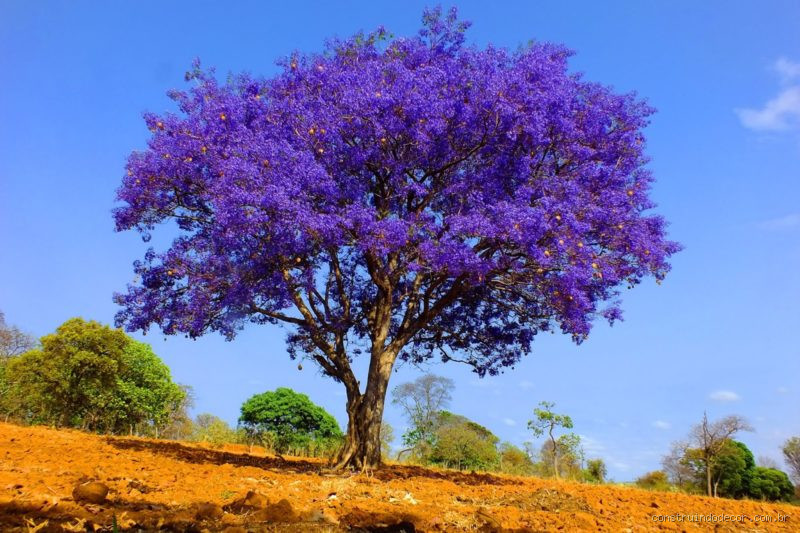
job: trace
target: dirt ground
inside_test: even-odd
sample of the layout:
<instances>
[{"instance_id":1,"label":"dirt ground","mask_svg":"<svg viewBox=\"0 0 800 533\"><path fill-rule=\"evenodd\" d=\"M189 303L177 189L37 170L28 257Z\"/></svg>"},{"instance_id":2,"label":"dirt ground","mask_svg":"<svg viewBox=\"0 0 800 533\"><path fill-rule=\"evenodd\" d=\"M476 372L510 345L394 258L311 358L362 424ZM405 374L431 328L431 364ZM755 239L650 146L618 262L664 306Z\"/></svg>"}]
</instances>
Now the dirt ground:
<instances>
[{"instance_id":1,"label":"dirt ground","mask_svg":"<svg viewBox=\"0 0 800 533\"><path fill-rule=\"evenodd\" d=\"M688 531L703 529L719 531L800 531L800 506L707 498L613 486L600 486L541 479L436 470L400 465L388 467L372 474L336 474L326 471L324 462L299 459L286 460L234 446L216 450L192 444L134 438L96 436L74 431L0 424L0 531L258 531L325 532L348 531L400 532L425 531L638 531L661 530ZM100 482L110 490L103 501L92 504L81 491L75 487L90 482ZM722 515L736 515L738 522L720 522ZM683 521L658 521L673 514ZM757 515L774 521L756 522Z\"/></svg>"}]
</instances>

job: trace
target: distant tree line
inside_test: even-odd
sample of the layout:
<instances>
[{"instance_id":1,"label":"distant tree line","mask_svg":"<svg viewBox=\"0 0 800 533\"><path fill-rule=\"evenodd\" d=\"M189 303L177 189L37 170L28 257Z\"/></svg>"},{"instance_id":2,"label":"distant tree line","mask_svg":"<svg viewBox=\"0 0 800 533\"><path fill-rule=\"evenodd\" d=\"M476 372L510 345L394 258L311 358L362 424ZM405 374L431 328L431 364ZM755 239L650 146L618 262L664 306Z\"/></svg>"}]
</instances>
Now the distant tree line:
<instances>
[{"instance_id":1,"label":"distant tree line","mask_svg":"<svg viewBox=\"0 0 800 533\"><path fill-rule=\"evenodd\" d=\"M753 454L746 445L733 438L740 432L753 430L745 419L738 416L730 416L711 422L704 414L702 421L693 427L687 440L673 443L670 451L662 460L663 470L649 472L638 479L636 484L641 487L656 490L676 490L716 497L778 501L790 501L796 497L795 488L787 474L775 467L774 461L762 461L769 464L756 464ZM784 456L798 482L800 479L800 438L794 437L785 442L783 449Z\"/></svg>"},{"instance_id":2,"label":"distant tree line","mask_svg":"<svg viewBox=\"0 0 800 533\"><path fill-rule=\"evenodd\" d=\"M409 423L409 428L402 436L403 449L398 452L397 459L430 465L467 470L497 471L517 475L534 475L542 477L555 477L599 483L604 482L608 473L602 459L596 458L587 461L578 435L571 433L556 436L560 430L573 428L569 416L553 413L554 403L542 402L534 412L534 419L529 422L529 427L537 437L547 435L545 441L538 450L529 442L523 449L509 442L503 442L487 428L465 417L446 410L452 398L453 381L444 377L426 374L411 382L398 385L393 391L393 403L401 408Z\"/></svg>"}]
</instances>

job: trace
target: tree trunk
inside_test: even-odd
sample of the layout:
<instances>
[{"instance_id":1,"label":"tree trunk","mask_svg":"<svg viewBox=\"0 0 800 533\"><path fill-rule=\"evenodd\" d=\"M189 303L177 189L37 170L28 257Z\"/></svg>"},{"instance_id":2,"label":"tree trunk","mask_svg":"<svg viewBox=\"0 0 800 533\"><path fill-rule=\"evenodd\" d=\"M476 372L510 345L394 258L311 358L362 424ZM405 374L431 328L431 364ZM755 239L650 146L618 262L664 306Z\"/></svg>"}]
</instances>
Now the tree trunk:
<instances>
[{"instance_id":1,"label":"tree trunk","mask_svg":"<svg viewBox=\"0 0 800 533\"><path fill-rule=\"evenodd\" d=\"M347 398L348 425L345 443L338 456L336 465L337 469L347 468L365 470L379 467L382 463L380 433L385 400L392 368L394 363L395 354L384 352L380 356L371 358L366 391L362 394L357 390L348 387Z\"/></svg>"},{"instance_id":2,"label":"tree trunk","mask_svg":"<svg viewBox=\"0 0 800 533\"><path fill-rule=\"evenodd\" d=\"M551 439L553 446L553 455L554 475L556 479L560 478L558 463L558 452L557 443L554 437L553 432L553 427L551 424L549 431L549 435Z\"/></svg>"},{"instance_id":3,"label":"tree trunk","mask_svg":"<svg viewBox=\"0 0 800 533\"><path fill-rule=\"evenodd\" d=\"M707 494L710 498L711 497L713 496L712 491L712 484L711 467L708 461L706 461L706 468L707 490Z\"/></svg>"}]
</instances>

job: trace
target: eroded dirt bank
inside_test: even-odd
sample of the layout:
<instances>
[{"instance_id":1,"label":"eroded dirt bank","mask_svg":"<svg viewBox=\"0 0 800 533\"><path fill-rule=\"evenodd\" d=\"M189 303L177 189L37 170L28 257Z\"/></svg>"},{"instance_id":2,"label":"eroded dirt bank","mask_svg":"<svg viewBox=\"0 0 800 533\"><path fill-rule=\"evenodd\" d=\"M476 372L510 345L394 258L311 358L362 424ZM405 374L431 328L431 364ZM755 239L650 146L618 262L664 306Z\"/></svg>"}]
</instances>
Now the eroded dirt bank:
<instances>
[{"instance_id":1,"label":"eroded dirt bank","mask_svg":"<svg viewBox=\"0 0 800 533\"><path fill-rule=\"evenodd\" d=\"M284 460L261 453L247 454L244 446L215 450L185 443L90 435L75 431L0 424L0 531L112 531L115 523L118 530L221 531L647 531L651 530L800 531L800 506L696 497L611 486L596 486L548 480L441 471L395 465L372 475L337 475L326 472L322 462L310 460ZM701 516L720 519L720 515L745 515L744 522L688 522ZM91 494L92 484L75 494L76 485L94 481L108 488L106 496ZM681 522L656 522L653 517L686 514ZM755 516L766 516L782 522L755 523Z\"/></svg>"}]
</instances>

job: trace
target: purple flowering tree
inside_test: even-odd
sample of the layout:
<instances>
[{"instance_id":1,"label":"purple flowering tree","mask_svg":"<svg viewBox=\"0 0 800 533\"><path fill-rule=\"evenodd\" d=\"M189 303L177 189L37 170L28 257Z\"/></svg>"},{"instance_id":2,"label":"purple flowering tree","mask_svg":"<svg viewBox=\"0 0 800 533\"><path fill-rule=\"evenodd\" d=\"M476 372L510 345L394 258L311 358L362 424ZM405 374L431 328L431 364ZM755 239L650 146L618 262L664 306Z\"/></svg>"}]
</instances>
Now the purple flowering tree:
<instances>
[{"instance_id":1,"label":"purple flowering tree","mask_svg":"<svg viewBox=\"0 0 800 533\"><path fill-rule=\"evenodd\" d=\"M389 379L397 359L417 363L435 359L465 363L481 376L496 374L530 352L535 334L557 328L581 342L596 318L619 319L618 287L635 285L649 274L660 280L669 269L668 259L680 246L665 239L665 220L651 214L643 132L652 109L632 94L619 94L567 71L568 50L553 44L533 44L514 52L491 47L482 50L464 45L465 23L438 9L425 12L423 30L414 38L392 38L383 30L329 43L321 55L294 55L282 62L283 72L268 80L242 75L222 84L198 66L186 77L196 83L188 92L173 92L181 113L145 117L152 134L146 151L131 154L114 214L117 230L137 229L147 241L154 227L173 220L180 232L166 251L151 250L134 266L138 281L114 298L121 307L116 320L131 330L146 330L154 324L165 333L196 337L215 330L231 340L246 323L287 324L290 356L315 360L322 372L345 385L349 428L338 466L369 467L380 465L380 427ZM351 365L359 355L370 359L366 381L359 381Z\"/></svg>"}]
</instances>

